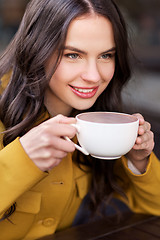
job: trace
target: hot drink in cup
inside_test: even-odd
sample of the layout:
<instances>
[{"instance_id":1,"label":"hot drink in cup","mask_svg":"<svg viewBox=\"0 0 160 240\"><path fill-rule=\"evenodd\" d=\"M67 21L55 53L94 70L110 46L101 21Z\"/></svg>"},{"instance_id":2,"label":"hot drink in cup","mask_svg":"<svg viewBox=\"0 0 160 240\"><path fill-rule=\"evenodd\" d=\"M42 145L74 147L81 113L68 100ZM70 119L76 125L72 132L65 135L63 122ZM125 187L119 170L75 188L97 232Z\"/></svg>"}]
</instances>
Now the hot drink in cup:
<instances>
[{"instance_id":1,"label":"hot drink in cup","mask_svg":"<svg viewBox=\"0 0 160 240\"><path fill-rule=\"evenodd\" d=\"M96 158L105 159L115 159L119 158L124 155L131 150L135 143L137 137L139 122L138 118L132 115L120 113L112 112L90 112L86 113L81 113L76 116L77 122L75 125L78 131L77 135L78 141L83 150L87 153L91 155Z\"/></svg>"}]
</instances>

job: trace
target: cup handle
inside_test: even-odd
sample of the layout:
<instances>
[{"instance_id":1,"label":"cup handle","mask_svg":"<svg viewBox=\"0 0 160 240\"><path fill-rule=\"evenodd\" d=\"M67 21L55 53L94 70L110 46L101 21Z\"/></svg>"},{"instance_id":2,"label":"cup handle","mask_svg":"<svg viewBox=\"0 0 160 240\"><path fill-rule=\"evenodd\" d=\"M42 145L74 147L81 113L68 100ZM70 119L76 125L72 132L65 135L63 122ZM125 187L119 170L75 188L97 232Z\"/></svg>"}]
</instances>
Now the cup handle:
<instances>
[{"instance_id":1,"label":"cup handle","mask_svg":"<svg viewBox=\"0 0 160 240\"><path fill-rule=\"evenodd\" d=\"M85 150L85 149L78 145L74 143L76 149L82 152L83 154L88 155L90 154ZM72 124L70 125L74 126L77 130L79 133L79 129L76 124ZM64 135L64 139L68 140L66 141L71 141L69 137L65 136Z\"/></svg>"},{"instance_id":2,"label":"cup handle","mask_svg":"<svg viewBox=\"0 0 160 240\"><path fill-rule=\"evenodd\" d=\"M85 150L85 149L74 143L76 149L82 152L83 154L88 155L90 154ZM66 136L63 137L68 141L72 141Z\"/></svg>"}]
</instances>

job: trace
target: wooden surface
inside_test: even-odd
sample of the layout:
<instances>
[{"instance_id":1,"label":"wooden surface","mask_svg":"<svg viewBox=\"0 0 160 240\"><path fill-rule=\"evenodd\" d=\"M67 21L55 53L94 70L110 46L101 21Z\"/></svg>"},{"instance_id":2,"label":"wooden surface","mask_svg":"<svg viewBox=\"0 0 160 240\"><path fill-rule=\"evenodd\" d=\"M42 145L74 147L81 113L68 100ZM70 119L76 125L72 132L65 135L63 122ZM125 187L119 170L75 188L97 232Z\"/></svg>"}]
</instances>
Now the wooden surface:
<instances>
[{"instance_id":1,"label":"wooden surface","mask_svg":"<svg viewBox=\"0 0 160 240\"><path fill-rule=\"evenodd\" d=\"M63 231L56 233L52 236L44 237L39 240L160 240L160 217L151 216L139 214L126 213L120 223L116 222L115 218L104 218L100 220L95 222L82 225L75 227L69 228Z\"/></svg>"}]
</instances>

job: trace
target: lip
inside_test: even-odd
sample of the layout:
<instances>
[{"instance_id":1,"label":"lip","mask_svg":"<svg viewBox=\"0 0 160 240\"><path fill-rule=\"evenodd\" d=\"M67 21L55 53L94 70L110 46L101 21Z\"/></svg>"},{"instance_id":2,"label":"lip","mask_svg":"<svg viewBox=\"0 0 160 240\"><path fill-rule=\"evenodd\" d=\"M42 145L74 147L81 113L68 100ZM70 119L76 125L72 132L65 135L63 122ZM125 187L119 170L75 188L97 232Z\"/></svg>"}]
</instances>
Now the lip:
<instances>
[{"instance_id":1,"label":"lip","mask_svg":"<svg viewBox=\"0 0 160 240\"><path fill-rule=\"evenodd\" d=\"M75 94L79 97L84 98L92 98L96 93L98 89L98 86L90 88L86 87L81 87L73 86L69 85L69 86L74 94ZM79 89L80 91L77 90Z\"/></svg>"}]
</instances>

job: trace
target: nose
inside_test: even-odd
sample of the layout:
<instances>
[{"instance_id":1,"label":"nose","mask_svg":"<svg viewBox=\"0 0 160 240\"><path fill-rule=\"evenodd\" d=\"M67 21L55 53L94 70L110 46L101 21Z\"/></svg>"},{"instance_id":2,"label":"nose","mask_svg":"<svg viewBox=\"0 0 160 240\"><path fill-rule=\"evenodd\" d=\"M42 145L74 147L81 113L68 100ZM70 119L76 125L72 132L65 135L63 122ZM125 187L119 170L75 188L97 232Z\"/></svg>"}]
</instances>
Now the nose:
<instances>
[{"instance_id":1,"label":"nose","mask_svg":"<svg viewBox=\"0 0 160 240\"><path fill-rule=\"evenodd\" d=\"M82 79L86 81L95 82L101 81L100 80L101 78L100 73L98 68L97 63L96 61L92 61L88 62L85 66L85 69L83 73L81 75Z\"/></svg>"}]
</instances>

